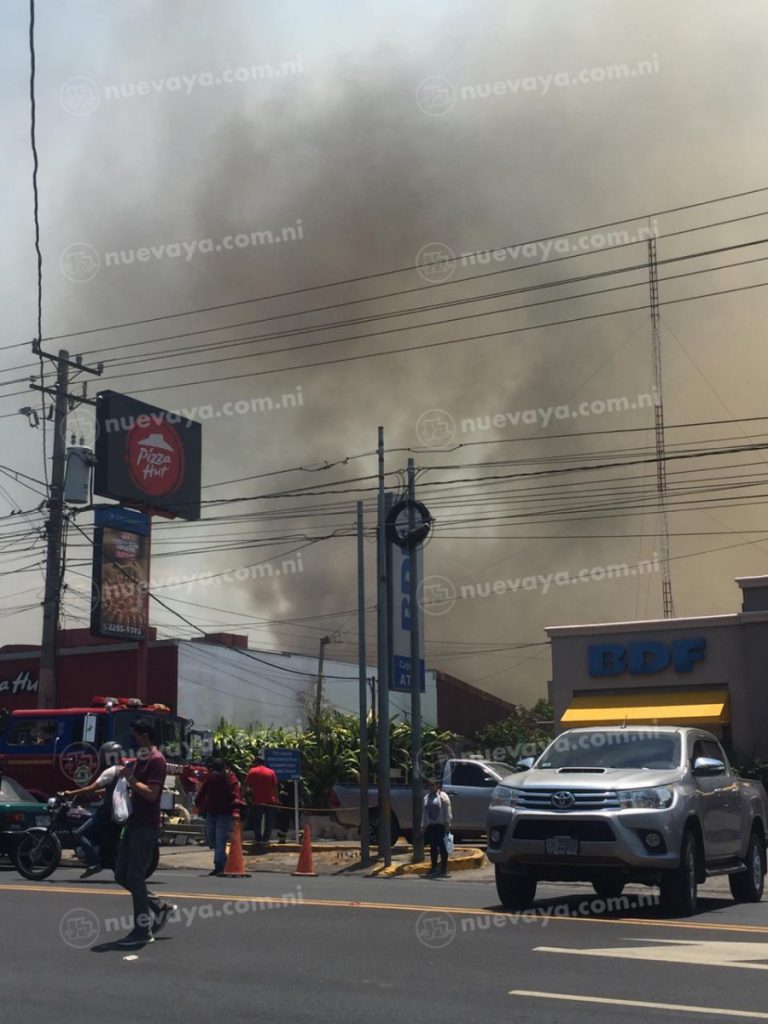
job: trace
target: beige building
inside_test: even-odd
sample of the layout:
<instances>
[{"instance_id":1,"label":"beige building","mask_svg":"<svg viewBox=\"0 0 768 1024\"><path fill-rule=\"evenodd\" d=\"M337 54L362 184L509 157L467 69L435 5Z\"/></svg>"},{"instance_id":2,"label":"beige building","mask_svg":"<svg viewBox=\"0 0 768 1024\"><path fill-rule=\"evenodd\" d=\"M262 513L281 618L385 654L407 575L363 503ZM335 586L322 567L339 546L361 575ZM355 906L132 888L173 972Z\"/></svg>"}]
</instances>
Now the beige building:
<instances>
[{"instance_id":1,"label":"beige building","mask_svg":"<svg viewBox=\"0 0 768 1024\"><path fill-rule=\"evenodd\" d=\"M768 576L736 579L742 593L742 609L735 614L546 628L552 644L552 678L548 687L558 730L588 725L643 724L672 724L701 725L722 739L730 755L739 763L758 758L768 760Z\"/></svg>"}]
</instances>

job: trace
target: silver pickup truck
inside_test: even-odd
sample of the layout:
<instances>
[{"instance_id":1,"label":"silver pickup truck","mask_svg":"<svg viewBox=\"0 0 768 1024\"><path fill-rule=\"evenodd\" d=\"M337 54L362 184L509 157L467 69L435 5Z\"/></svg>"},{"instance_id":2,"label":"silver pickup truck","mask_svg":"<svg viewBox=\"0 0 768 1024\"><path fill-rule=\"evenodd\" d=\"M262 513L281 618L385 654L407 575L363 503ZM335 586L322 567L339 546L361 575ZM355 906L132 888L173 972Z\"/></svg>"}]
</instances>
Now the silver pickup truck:
<instances>
[{"instance_id":1,"label":"silver pickup truck","mask_svg":"<svg viewBox=\"0 0 768 1024\"><path fill-rule=\"evenodd\" d=\"M768 802L762 784L736 778L719 743L712 735L699 729L649 726L576 729L561 734L533 764L522 764L493 791L488 814L488 857L495 864L497 892L503 906L521 910L533 902L538 881L589 881L602 898L618 897L628 881L660 886L662 906L682 916L695 912L698 885L711 875L728 874L732 896L741 902L760 902L766 870L766 829L768 822Z\"/></svg>"},{"instance_id":2,"label":"silver pickup truck","mask_svg":"<svg viewBox=\"0 0 768 1024\"><path fill-rule=\"evenodd\" d=\"M452 831L456 839L479 836L485 833L487 812L492 793L504 777L515 770L509 764L472 759L450 759L445 762L442 775L442 786L452 802ZM394 843L400 834L410 841L412 833L412 802L411 787L391 786L391 839ZM332 802L337 820L344 825L360 827L360 787L336 784L333 788ZM376 842L378 838L378 789L370 788L368 792L371 841Z\"/></svg>"}]
</instances>

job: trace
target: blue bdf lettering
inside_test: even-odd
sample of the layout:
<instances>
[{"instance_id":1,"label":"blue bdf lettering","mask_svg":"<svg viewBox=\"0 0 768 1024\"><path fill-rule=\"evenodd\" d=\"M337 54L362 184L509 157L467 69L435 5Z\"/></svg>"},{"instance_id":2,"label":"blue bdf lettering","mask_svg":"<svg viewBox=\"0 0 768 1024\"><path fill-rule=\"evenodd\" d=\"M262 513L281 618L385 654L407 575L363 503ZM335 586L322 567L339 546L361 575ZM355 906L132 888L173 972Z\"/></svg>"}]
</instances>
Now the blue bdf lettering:
<instances>
[{"instance_id":1,"label":"blue bdf lettering","mask_svg":"<svg viewBox=\"0 0 768 1024\"><path fill-rule=\"evenodd\" d=\"M588 649L589 672L590 676L609 676L623 674L626 670L624 646L615 644L606 644L602 645L590 645Z\"/></svg>"},{"instance_id":2,"label":"blue bdf lettering","mask_svg":"<svg viewBox=\"0 0 768 1024\"><path fill-rule=\"evenodd\" d=\"M630 674L648 674L663 671L671 663L672 655L666 645L656 642L634 642L628 645L627 669Z\"/></svg>"},{"instance_id":3,"label":"blue bdf lettering","mask_svg":"<svg viewBox=\"0 0 768 1024\"><path fill-rule=\"evenodd\" d=\"M706 644L705 638L675 640L669 645L654 641L635 641L626 645L616 644L596 644L588 646L588 665L589 675L593 677L617 676L626 673L633 675L642 675L658 673L672 665L676 673L690 673L695 663L704 659Z\"/></svg>"},{"instance_id":4,"label":"blue bdf lettering","mask_svg":"<svg viewBox=\"0 0 768 1024\"><path fill-rule=\"evenodd\" d=\"M705 638L699 638L688 640L679 640L673 641L672 648L672 655L675 671L680 672L691 672L694 662L703 660L706 643Z\"/></svg>"}]
</instances>

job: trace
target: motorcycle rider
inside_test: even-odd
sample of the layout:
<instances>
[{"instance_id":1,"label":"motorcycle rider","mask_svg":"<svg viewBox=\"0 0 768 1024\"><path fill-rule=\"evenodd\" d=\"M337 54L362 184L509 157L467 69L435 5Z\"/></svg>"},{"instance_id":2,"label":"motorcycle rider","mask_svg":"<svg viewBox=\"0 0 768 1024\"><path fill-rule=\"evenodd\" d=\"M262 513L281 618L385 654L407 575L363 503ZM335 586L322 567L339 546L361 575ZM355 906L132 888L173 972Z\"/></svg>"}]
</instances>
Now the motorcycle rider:
<instances>
[{"instance_id":1,"label":"motorcycle rider","mask_svg":"<svg viewBox=\"0 0 768 1024\"><path fill-rule=\"evenodd\" d=\"M69 799L100 792L104 796L91 815L75 833L76 844L83 849L87 866L80 879L86 879L102 870L105 863L109 863L111 853L118 841L121 827L112 820L112 799L115 787L120 776L121 760L125 755L119 743L115 741L110 741L103 744L99 751L99 762L100 774L90 785L75 790L65 791L63 795Z\"/></svg>"}]
</instances>

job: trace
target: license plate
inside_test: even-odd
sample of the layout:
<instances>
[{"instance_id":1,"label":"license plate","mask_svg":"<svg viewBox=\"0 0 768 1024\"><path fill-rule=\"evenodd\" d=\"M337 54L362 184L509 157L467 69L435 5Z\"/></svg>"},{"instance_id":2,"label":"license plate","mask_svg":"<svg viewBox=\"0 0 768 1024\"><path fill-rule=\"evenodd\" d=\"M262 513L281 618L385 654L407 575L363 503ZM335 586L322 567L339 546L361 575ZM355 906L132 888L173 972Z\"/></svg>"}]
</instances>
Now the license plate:
<instances>
[{"instance_id":1,"label":"license plate","mask_svg":"<svg viewBox=\"0 0 768 1024\"><path fill-rule=\"evenodd\" d=\"M547 854L556 855L577 855L579 851L579 844L578 840L565 836L557 836L545 839L545 849Z\"/></svg>"},{"instance_id":2,"label":"license plate","mask_svg":"<svg viewBox=\"0 0 768 1024\"><path fill-rule=\"evenodd\" d=\"M36 826L45 827L49 824L49 819L47 815L35 815L35 822Z\"/></svg>"}]
</instances>

